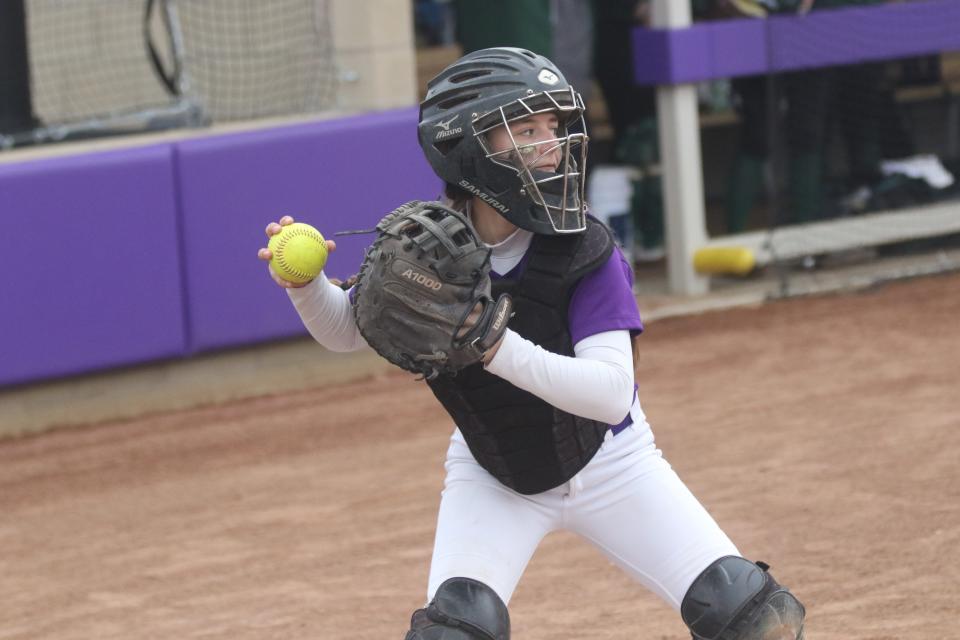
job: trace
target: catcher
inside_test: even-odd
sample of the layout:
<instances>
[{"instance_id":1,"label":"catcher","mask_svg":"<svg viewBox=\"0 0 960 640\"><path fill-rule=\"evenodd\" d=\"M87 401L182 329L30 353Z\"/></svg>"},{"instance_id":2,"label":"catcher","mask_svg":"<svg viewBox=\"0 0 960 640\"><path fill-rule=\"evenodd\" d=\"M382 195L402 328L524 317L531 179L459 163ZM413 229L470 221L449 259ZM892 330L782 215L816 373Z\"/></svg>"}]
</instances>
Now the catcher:
<instances>
[{"instance_id":1,"label":"catcher","mask_svg":"<svg viewBox=\"0 0 960 640\"><path fill-rule=\"evenodd\" d=\"M587 214L583 199L587 139L581 98L549 60L522 49L496 48L469 53L432 79L420 111L419 141L429 163L447 185L443 202L410 202L383 218L355 282L345 290L322 275L303 287L280 280L311 334L330 350L344 351L372 347L393 363L421 375L457 425L450 440L425 606L414 613L405 640L509 640L508 602L542 537L561 528L580 534L637 581L678 611L695 639L796 640L803 636L804 607L762 564L745 559L662 457L640 405L635 384L633 340L643 329L632 288L633 272L606 228ZM268 237L293 221L287 217L266 227ZM261 248L259 258L269 261L271 252Z\"/></svg>"}]
</instances>

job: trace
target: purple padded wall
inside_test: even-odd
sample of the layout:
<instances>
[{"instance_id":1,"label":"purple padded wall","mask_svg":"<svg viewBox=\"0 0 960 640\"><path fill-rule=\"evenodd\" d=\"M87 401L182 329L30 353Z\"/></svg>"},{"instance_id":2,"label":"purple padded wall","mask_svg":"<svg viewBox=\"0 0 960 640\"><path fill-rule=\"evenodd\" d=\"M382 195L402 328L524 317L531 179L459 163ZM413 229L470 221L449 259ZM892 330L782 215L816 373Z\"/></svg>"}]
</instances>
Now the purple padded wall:
<instances>
[{"instance_id":1,"label":"purple padded wall","mask_svg":"<svg viewBox=\"0 0 960 640\"><path fill-rule=\"evenodd\" d=\"M0 271L0 386L182 354L184 348L183 317L171 151L168 145L0 165L0 210L4 226Z\"/></svg>"},{"instance_id":2,"label":"purple padded wall","mask_svg":"<svg viewBox=\"0 0 960 640\"><path fill-rule=\"evenodd\" d=\"M250 132L214 136L141 148L0 165L0 205L6 240L0 263L0 386L303 334L303 329L284 293L270 281L255 251L266 242L262 227L286 212L318 227L329 236L335 231L370 227L385 213L410 198L435 198L441 186L424 161L415 139L416 107ZM664 84L960 50L960 0L927 1L813 12L807 16L703 23L676 30L637 30L634 36L637 81ZM326 271L342 278L354 272L372 236L342 237Z\"/></svg>"},{"instance_id":3,"label":"purple padded wall","mask_svg":"<svg viewBox=\"0 0 960 640\"><path fill-rule=\"evenodd\" d=\"M306 333L284 292L269 279L265 265L255 257L258 248L266 245L265 225L287 213L318 228L328 238L336 231L370 228L384 215L407 200L436 198L442 186L425 161L416 140L417 109L409 108L342 119L321 121L275 129L190 140L179 142L177 163L184 221L184 256L191 351L206 350ZM326 272L331 277L345 277L357 271L364 249L374 237L370 234L337 238L338 250L331 255Z\"/></svg>"}]
</instances>

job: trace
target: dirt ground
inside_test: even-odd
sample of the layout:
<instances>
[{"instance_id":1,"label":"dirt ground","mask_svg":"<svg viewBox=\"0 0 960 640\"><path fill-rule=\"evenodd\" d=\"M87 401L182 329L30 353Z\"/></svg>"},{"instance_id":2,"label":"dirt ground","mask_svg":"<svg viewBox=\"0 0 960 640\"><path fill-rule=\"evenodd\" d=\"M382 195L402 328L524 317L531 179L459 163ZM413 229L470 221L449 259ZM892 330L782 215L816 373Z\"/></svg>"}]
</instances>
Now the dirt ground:
<instances>
[{"instance_id":1,"label":"dirt ground","mask_svg":"<svg viewBox=\"0 0 960 640\"><path fill-rule=\"evenodd\" d=\"M0 638L24 640L300 638L374 640L403 637L410 611L422 603L450 423L423 383L393 372L357 383L0 441ZM809 640L957 638L960 553L960 275L901 282L858 294L789 300L764 306L657 321L647 328L638 377L641 399L665 455L747 556L765 560L808 606ZM675 612L610 566L590 545L566 533L546 538L510 605L515 639L625 640L689 637Z\"/></svg>"}]
</instances>

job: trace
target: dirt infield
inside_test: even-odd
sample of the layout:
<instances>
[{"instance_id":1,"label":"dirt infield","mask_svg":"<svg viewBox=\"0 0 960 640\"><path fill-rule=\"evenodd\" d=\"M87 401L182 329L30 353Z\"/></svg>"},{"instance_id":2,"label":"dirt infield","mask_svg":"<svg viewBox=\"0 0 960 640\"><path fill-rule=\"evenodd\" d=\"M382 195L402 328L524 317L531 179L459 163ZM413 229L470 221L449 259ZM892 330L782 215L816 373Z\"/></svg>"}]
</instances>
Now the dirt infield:
<instances>
[{"instance_id":1,"label":"dirt infield","mask_svg":"<svg viewBox=\"0 0 960 640\"><path fill-rule=\"evenodd\" d=\"M45 434L0 442L0 639L401 639L410 611L423 601L449 423L424 384L394 373L357 383ZM766 306L657 321L645 336L639 380L642 401L664 453L745 554L771 563L778 578L792 587L809 608L809 640L956 638L960 521L960 275L901 282L858 294L791 300ZM511 609L516 639L625 640L689 637L675 612L629 581L587 544L563 533L546 539L516 593Z\"/></svg>"}]
</instances>

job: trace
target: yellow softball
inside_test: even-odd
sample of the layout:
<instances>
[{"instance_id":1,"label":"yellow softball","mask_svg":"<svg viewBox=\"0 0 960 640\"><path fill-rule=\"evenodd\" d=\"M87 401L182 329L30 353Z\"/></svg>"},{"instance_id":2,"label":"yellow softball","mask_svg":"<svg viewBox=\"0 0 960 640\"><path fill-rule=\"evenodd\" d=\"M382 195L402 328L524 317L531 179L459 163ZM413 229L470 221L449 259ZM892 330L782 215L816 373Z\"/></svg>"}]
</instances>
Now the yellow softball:
<instances>
[{"instance_id":1,"label":"yellow softball","mask_svg":"<svg viewBox=\"0 0 960 640\"><path fill-rule=\"evenodd\" d=\"M271 266L274 272L282 279L299 284L307 282L315 278L324 267L328 256L327 245L321 233L313 227L304 223L295 223L281 227L281 232L272 236L268 243L268 248L272 253Z\"/></svg>"}]
</instances>

